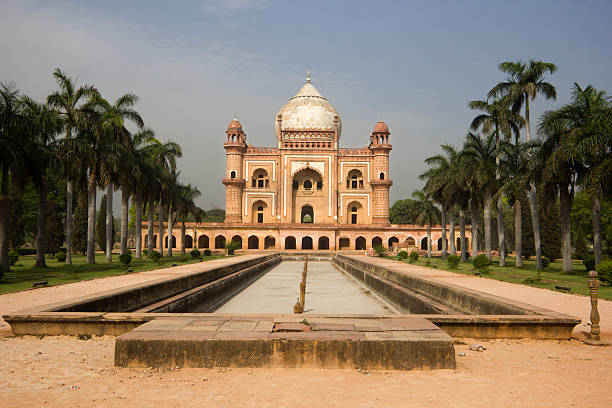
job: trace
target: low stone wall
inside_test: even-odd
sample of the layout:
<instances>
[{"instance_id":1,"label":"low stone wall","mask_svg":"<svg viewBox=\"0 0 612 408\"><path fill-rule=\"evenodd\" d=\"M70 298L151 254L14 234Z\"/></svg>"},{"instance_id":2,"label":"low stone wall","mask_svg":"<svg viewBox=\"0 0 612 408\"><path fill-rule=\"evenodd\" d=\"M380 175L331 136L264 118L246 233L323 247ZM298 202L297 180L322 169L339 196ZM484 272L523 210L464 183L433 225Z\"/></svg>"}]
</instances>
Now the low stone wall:
<instances>
[{"instance_id":1,"label":"low stone wall","mask_svg":"<svg viewBox=\"0 0 612 408\"><path fill-rule=\"evenodd\" d=\"M453 337L496 338L570 339L574 328L580 320L567 315L504 298L450 284L437 282L419 276L394 271L385 267L338 254L333 261L338 266L378 294L402 309L407 313L418 314L432 322Z\"/></svg>"},{"instance_id":2,"label":"low stone wall","mask_svg":"<svg viewBox=\"0 0 612 408\"><path fill-rule=\"evenodd\" d=\"M277 256L247 268L238 271L206 284L191 289L138 310L135 312L146 313L182 313L186 312L209 313L213 312L224 303L242 290L251 282L281 262L281 257Z\"/></svg>"},{"instance_id":3,"label":"low stone wall","mask_svg":"<svg viewBox=\"0 0 612 408\"><path fill-rule=\"evenodd\" d=\"M279 254L271 254L262 257L239 262L209 270L171 278L167 278L101 293L97 296L80 299L64 304L58 305L45 310L49 312L131 312L167 298L220 279L236 272L273 259L281 260Z\"/></svg>"},{"instance_id":4,"label":"low stone wall","mask_svg":"<svg viewBox=\"0 0 612 408\"><path fill-rule=\"evenodd\" d=\"M498 315L527 315L533 313L531 309L523 307L529 305L520 305L516 302L507 302L502 298L448 284L444 284L406 273L400 273L384 267L338 254L333 260L336 264L379 294L397 304L410 310L410 313L441 314ZM414 297L414 299L403 299L403 297Z\"/></svg>"}]
</instances>

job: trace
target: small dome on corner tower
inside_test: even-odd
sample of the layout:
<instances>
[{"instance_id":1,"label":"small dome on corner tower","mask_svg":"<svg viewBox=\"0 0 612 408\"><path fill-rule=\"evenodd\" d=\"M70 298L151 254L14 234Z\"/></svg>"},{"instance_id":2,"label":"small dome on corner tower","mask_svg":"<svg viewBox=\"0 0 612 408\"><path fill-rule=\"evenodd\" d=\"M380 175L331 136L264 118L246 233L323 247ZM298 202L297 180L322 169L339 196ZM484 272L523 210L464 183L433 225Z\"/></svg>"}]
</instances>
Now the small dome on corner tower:
<instances>
[{"instance_id":1,"label":"small dome on corner tower","mask_svg":"<svg viewBox=\"0 0 612 408\"><path fill-rule=\"evenodd\" d=\"M385 122L381 121L378 121L375 125L373 131L375 133L390 133L388 127Z\"/></svg>"},{"instance_id":2,"label":"small dome on corner tower","mask_svg":"<svg viewBox=\"0 0 612 408\"><path fill-rule=\"evenodd\" d=\"M233 119L229 124L227 130L228 131L236 131L243 132L243 129L241 124L237 119L236 113L235 115L234 113Z\"/></svg>"}]
</instances>

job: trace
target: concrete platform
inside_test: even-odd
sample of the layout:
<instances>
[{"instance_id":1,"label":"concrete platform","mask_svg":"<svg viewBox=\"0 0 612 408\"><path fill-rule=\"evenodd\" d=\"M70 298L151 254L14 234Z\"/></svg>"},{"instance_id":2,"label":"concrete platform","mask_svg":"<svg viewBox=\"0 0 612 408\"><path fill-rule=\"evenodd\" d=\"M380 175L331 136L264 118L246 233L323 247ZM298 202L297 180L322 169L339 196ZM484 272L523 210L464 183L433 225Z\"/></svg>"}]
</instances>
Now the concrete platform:
<instances>
[{"instance_id":1,"label":"concrete platform","mask_svg":"<svg viewBox=\"0 0 612 408\"><path fill-rule=\"evenodd\" d=\"M117 338L115 349L115 366L124 367L271 367L391 369L395 370L455 368L455 355L451 337L424 318L412 317L399 318L369 317L346 318L295 316L213 316L208 317L153 320Z\"/></svg>"}]
</instances>

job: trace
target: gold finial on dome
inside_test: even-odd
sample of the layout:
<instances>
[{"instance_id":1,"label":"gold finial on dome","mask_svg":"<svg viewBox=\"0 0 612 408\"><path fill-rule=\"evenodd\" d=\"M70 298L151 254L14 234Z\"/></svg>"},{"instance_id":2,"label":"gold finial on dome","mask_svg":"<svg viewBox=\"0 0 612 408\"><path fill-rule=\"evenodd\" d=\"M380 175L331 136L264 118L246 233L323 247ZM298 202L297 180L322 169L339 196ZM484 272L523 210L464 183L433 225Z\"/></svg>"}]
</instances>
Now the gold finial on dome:
<instances>
[{"instance_id":1,"label":"gold finial on dome","mask_svg":"<svg viewBox=\"0 0 612 408\"><path fill-rule=\"evenodd\" d=\"M307 71L306 83L311 83L311 81L310 70L308 66Z\"/></svg>"},{"instance_id":2,"label":"gold finial on dome","mask_svg":"<svg viewBox=\"0 0 612 408\"><path fill-rule=\"evenodd\" d=\"M235 112L233 115L233 120L236 121L237 121L237 115Z\"/></svg>"}]
</instances>

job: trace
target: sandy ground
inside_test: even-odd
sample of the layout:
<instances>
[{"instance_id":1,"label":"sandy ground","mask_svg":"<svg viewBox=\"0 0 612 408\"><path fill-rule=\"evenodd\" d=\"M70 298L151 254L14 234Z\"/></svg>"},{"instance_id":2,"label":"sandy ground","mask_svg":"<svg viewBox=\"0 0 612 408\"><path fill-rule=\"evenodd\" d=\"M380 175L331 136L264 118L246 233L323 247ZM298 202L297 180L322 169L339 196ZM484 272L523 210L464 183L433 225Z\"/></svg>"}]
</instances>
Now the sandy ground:
<instances>
[{"instance_id":1,"label":"sandy ground","mask_svg":"<svg viewBox=\"0 0 612 408\"><path fill-rule=\"evenodd\" d=\"M9 337L0 337L0 407L159 407L234 406L247 407L353 407L370 406L447 407L612 407L609 376L612 372L612 347L590 347L578 341L542 341L520 340L479 341L459 338L456 353L467 352L466 356L457 356L457 370L398 372L343 370L282 369L184 369L176 370L118 369L113 367L114 337L79 340L73 337ZM0 314L187 271L190 264L180 267L10 294L0 296ZM583 318L588 317L588 298L479 278L464 278L436 271L442 280L509 297ZM600 302L603 334L611 333L611 302ZM487 349L483 352L469 351L468 344L483 343Z\"/></svg>"}]
</instances>

